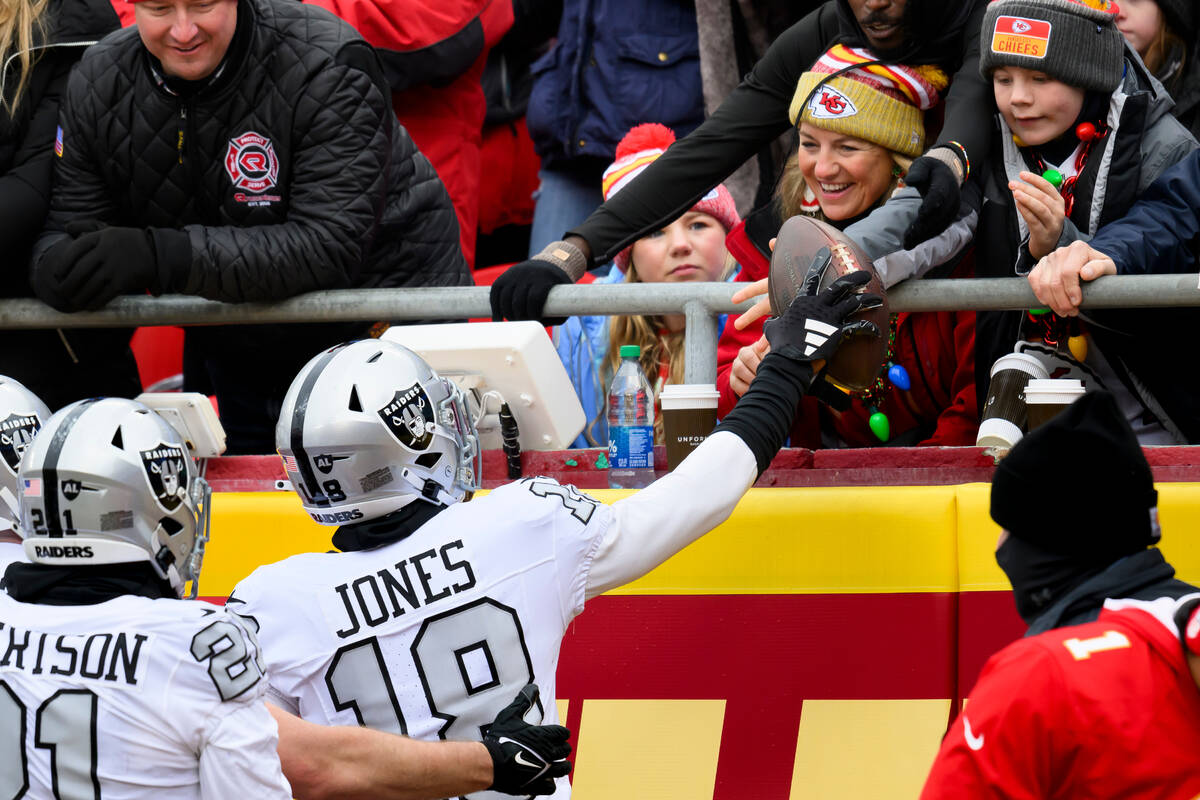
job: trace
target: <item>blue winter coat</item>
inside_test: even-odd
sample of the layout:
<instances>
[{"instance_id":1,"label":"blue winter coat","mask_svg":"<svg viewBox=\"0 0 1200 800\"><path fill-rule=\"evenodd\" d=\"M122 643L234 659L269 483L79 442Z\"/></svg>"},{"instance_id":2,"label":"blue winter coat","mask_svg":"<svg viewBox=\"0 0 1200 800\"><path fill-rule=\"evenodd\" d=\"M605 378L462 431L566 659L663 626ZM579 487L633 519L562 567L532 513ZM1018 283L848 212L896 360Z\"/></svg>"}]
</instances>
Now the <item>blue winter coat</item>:
<instances>
[{"instance_id":1,"label":"blue winter coat","mask_svg":"<svg viewBox=\"0 0 1200 800\"><path fill-rule=\"evenodd\" d=\"M559 163L583 156L612 160L617 143L633 125L656 121L671 127L679 138L698 126L704 117L695 5L684 0L565 0L556 42L549 52L532 64L533 86L527 112L527 126L543 163Z\"/></svg>"}]
</instances>

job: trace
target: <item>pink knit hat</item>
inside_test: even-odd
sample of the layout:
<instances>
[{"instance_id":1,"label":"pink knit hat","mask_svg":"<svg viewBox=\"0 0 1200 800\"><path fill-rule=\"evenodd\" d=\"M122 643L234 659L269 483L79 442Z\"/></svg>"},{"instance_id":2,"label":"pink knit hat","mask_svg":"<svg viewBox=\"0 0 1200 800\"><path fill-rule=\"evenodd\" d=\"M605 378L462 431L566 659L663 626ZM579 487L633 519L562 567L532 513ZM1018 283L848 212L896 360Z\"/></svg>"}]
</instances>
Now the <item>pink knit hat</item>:
<instances>
[{"instance_id":1,"label":"pink knit hat","mask_svg":"<svg viewBox=\"0 0 1200 800\"><path fill-rule=\"evenodd\" d=\"M613 164L604 172L602 180L603 197L607 201L638 175L676 140L672 129L657 123L645 123L633 127L623 138L617 147ZM717 219L725 229L727 233L741 221L734 200L723 184L719 184L695 204L690 210L705 213ZM627 271L631 250L632 245L622 250L613 260L622 273Z\"/></svg>"}]
</instances>

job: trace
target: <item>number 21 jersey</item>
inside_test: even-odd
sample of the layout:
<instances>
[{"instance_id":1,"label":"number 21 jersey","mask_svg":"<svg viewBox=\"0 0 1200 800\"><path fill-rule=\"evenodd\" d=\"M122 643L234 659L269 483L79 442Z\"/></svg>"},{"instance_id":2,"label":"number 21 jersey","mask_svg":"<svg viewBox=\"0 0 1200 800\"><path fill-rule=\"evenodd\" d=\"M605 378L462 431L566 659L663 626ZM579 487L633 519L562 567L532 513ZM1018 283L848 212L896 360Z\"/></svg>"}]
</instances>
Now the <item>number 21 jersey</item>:
<instances>
[{"instance_id":1,"label":"number 21 jersey","mask_svg":"<svg viewBox=\"0 0 1200 800\"><path fill-rule=\"evenodd\" d=\"M18 602L0 591L0 798L57 798L61 800L179 800L244 797L286 800L292 794L278 762L276 726L262 700L266 687L254 638L240 619L204 602L124 596L93 605L55 606Z\"/></svg>"}]
</instances>

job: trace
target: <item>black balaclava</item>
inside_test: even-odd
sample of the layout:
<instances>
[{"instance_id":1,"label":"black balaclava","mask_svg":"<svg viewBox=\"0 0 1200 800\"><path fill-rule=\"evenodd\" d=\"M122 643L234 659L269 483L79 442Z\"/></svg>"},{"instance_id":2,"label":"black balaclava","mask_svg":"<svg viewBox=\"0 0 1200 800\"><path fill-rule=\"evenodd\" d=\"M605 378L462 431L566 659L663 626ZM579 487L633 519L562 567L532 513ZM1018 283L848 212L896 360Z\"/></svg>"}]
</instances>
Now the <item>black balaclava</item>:
<instances>
[{"instance_id":1,"label":"black balaclava","mask_svg":"<svg viewBox=\"0 0 1200 800\"><path fill-rule=\"evenodd\" d=\"M997 550L997 561L1013 585L1018 611L1028 623L1055 600L1117 560L1157 543L1160 536L1151 470L1133 432L1110 393L1092 391L1019 441L997 467L992 483L990 513L995 522L1010 533L1009 539Z\"/></svg>"}]
</instances>

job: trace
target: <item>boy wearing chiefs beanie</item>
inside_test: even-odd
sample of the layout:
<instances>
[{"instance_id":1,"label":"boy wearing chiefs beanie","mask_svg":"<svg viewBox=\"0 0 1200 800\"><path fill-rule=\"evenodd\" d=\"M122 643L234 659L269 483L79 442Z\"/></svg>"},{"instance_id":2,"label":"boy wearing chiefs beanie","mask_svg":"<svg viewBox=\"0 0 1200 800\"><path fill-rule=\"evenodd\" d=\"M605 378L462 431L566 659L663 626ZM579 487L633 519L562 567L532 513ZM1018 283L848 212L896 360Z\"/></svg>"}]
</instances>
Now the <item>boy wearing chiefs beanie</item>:
<instances>
[{"instance_id":1,"label":"boy wearing chiefs beanie","mask_svg":"<svg viewBox=\"0 0 1200 800\"><path fill-rule=\"evenodd\" d=\"M996 157L986 174L975 252L977 277L1027 276L1043 304L1047 302L1042 283L1073 286L1071 302L1079 303L1078 281L1052 273L1038 262L1056 249L1093 237L1104 223L1120 218L1161 173L1187 156L1197 143L1171 114L1172 101L1125 42L1116 25L1118 7L1110 0L996 0L987 5L981 37L981 73L991 81L998 114ZM1005 311L978 312L976 331L976 386L981 408L987 395L991 368L997 359L1015 349L1040 360L1050 374L1084 381L1086 387L1111 391L1142 445L1185 444L1184 432L1194 427L1174 396L1183 392L1167 365L1175 359L1145 334L1182 317L1158 308L1152 320L1137 310L1115 309L1062 316Z\"/></svg>"}]
</instances>

